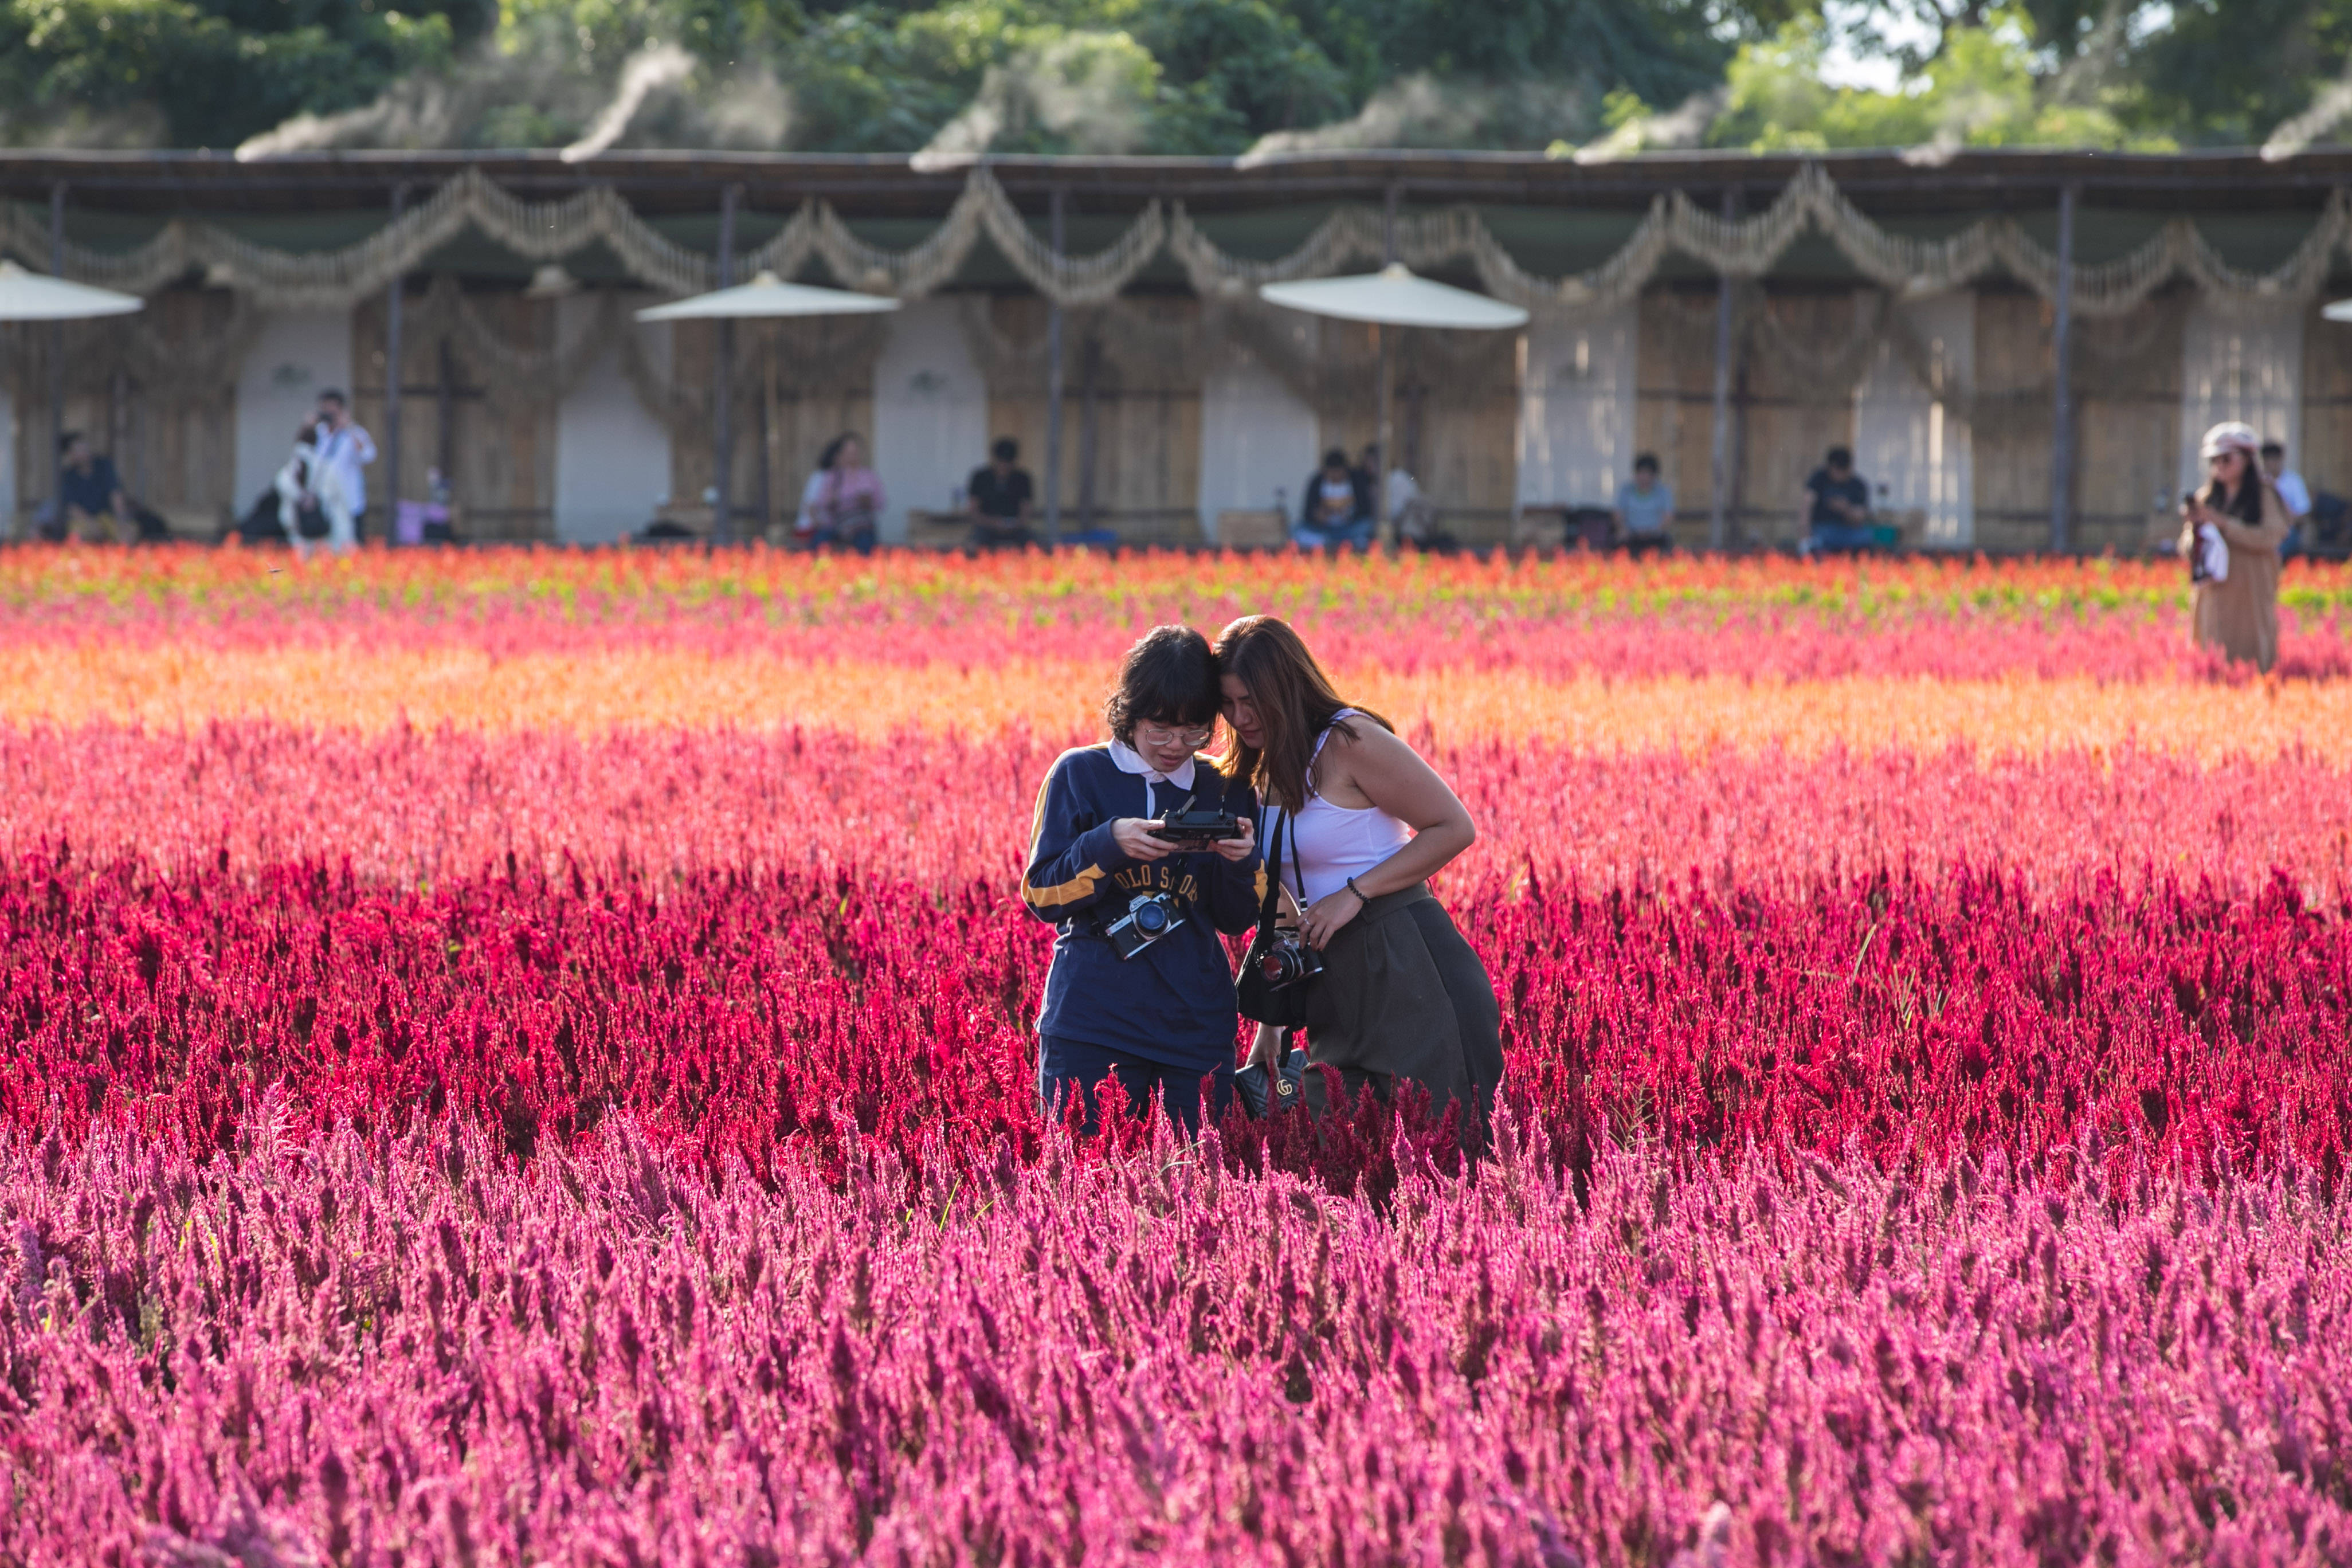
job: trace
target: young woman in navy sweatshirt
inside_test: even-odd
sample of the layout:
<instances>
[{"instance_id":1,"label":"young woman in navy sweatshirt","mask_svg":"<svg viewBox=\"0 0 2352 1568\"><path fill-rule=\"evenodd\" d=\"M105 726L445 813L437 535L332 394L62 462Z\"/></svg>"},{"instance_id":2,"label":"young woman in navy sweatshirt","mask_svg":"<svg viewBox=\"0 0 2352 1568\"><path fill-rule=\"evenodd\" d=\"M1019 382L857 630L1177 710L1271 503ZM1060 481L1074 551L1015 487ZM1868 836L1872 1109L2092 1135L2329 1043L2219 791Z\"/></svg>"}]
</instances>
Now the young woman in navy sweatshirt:
<instances>
[{"instance_id":1,"label":"young woman in navy sweatshirt","mask_svg":"<svg viewBox=\"0 0 2352 1568\"><path fill-rule=\"evenodd\" d=\"M1023 893L1030 912L1057 928L1039 1024L1039 1088L1050 1115L1074 1096L1082 1098L1086 1129L1096 1128L1095 1089L1115 1077L1133 1109L1161 1098L1171 1117L1191 1131L1200 1125L1202 1080L1211 1079L1211 1115L1222 1111L1231 1094L1236 1028L1233 971L1218 933L1244 931L1257 921L1264 887L1255 831L1255 797L1247 785L1230 783L1198 751L1210 739L1221 698L1216 667L1206 637L1187 626L1158 626L1128 651L1104 710L1109 741L1065 752L1053 765L1039 794ZM1234 837L1199 849L1173 844L1153 831L1168 815L1187 810L1220 814L1234 822ZM1139 929L1109 930L1155 897L1166 932L1137 949Z\"/></svg>"}]
</instances>

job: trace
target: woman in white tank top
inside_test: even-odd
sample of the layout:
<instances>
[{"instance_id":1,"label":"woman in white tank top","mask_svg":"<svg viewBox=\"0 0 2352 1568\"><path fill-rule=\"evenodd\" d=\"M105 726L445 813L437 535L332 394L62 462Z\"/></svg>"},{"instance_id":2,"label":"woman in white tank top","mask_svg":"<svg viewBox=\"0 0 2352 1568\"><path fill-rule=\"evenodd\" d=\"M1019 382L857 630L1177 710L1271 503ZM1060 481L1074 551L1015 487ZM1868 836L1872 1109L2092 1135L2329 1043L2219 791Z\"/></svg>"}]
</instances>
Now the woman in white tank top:
<instances>
[{"instance_id":1,"label":"woman in white tank top","mask_svg":"<svg viewBox=\"0 0 2352 1568\"><path fill-rule=\"evenodd\" d=\"M1385 1100L1402 1079L1423 1086L1439 1109L1451 1099L1487 1107L1502 1069L1498 1005L1485 969L1426 886L1429 878L1471 846L1476 836L1470 814L1445 782L1377 716L1344 704L1297 633L1276 616L1250 616L1229 625L1216 645L1224 716L1234 736L1221 766L1231 777L1252 784L1269 808L1261 841L1274 859L1273 834L1281 832L1280 877L1298 904L1300 936L1325 957L1324 974L1307 983L1308 1059L1338 1068L1350 1093L1370 1089ZM1273 1068L1283 1047L1279 1031L1261 1026L1252 1059ZM1308 1075L1309 1105L1319 1104L1322 1076Z\"/></svg>"}]
</instances>

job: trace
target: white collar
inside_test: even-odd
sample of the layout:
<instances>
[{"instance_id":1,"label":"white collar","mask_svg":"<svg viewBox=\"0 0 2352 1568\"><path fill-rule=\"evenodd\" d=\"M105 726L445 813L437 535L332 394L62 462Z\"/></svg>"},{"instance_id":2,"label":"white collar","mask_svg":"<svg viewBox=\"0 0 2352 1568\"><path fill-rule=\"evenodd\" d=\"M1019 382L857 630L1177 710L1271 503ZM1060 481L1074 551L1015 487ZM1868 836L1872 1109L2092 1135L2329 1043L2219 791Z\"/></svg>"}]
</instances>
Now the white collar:
<instances>
[{"instance_id":1,"label":"white collar","mask_svg":"<svg viewBox=\"0 0 2352 1568\"><path fill-rule=\"evenodd\" d=\"M1195 766L1193 758L1189 755L1180 768L1172 773L1164 774L1154 769L1135 749L1114 738L1108 743L1108 756L1122 772L1142 776L1149 784L1170 783L1181 789L1192 789Z\"/></svg>"}]
</instances>

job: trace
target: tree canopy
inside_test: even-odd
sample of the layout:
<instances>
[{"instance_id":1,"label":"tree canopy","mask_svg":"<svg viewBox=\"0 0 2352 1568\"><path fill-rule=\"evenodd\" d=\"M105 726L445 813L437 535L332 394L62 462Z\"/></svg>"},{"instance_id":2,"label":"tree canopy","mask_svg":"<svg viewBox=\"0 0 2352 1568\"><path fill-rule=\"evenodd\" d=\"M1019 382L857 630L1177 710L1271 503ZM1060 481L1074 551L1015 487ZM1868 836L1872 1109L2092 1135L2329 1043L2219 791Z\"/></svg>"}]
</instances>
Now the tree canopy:
<instances>
[{"instance_id":1,"label":"tree canopy","mask_svg":"<svg viewBox=\"0 0 2352 1568\"><path fill-rule=\"evenodd\" d=\"M1696 144L1768 148L1935 144L2140 147L2328 140L2352 104L2352 0L0 0L0 140L16 144L262 146L689 145L830 151L1244 153L1254 148L1323 145L1614 149Z\"/></svg>"}]
</instances>

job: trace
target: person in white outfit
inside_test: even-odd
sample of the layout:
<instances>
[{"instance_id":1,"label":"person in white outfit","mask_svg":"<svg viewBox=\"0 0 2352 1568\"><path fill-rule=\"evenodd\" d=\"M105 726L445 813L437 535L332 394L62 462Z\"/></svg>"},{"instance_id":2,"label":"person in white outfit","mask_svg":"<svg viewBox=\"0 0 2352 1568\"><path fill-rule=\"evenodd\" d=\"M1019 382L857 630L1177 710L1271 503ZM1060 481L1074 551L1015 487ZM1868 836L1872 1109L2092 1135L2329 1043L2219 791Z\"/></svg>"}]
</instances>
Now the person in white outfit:
<instances>
[{"instance_id":1,"label":"person in white outfit","mask_svg":"<svg viewBox=\"0 0 2352 1568\"><path fill-rule=\"evenodd\" d=\"M337 553L347 552L357 546L368 505L364 468L377 460L378 451L369 434L352 420L343 393L331 389L320 395L317 468L320 479L311 488L331 524L326 544Z\"/></svg>"},{"instance_id":2,"label":"person in white outfit","mask_svg":"<svg viewBox=\"0 0 2352 1568\"><path fill-rule=\"evenodd\" d=\"M1334 1067L1350 1097L1369 1091L1386 1101L1402 1082L1420 1085L1436 1109L1456 1100L1473 1117L1488 1110L1503 1071L1498 1001L1482 963L1430 890L1427 880L1475 841L1474 819L1449 784L1378 716L1343 702L1296 630L1274 616L1251 616L1228 625L1214 647L1229 740L1218 765L1231 782L1250 786L1265 806L1265 858L1298 911L1297 938L1321 954L1322 973L1307 984L1302 999L1309 1063ZM1277 1073L1288 1046L1278 1027L1264 1026L1251 1049L1251 1063ZM1310 1074L1304 1087L1308 1106L1319 1112L1327 1102L1323 1074Z\"/></svg>"},{"instance_id":3,"label":"person in white outfit","mask_svg":"<svg viewBox=\"0 0 2352 1568\"><path fill-rule=\"evenodd\" d=\"M274 478L273 487L278 499L278 518L286 538L300 556L310 542L302 532L308 517L317 515L317 504L311 489L316 465L316 426L307 424L298 427L291 454Z\"/></svg>"},{"instance_id":4,"label":"person in white outfit","mask_svg":"<svg viewBox=\"0 0 2352 1568\"><path fill-rule=\"evenodd\" d=\"M279 521L299 560L307 560L314 550L323 547L339 553L354 548L356 532L342 471L320 457L320 427L307 426L298 430L294 450L276 478L275 486L279 498Z\"/></svg>"}]
</instances>

